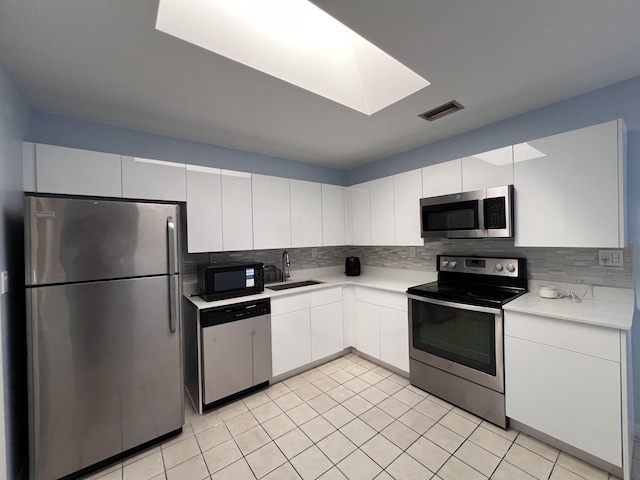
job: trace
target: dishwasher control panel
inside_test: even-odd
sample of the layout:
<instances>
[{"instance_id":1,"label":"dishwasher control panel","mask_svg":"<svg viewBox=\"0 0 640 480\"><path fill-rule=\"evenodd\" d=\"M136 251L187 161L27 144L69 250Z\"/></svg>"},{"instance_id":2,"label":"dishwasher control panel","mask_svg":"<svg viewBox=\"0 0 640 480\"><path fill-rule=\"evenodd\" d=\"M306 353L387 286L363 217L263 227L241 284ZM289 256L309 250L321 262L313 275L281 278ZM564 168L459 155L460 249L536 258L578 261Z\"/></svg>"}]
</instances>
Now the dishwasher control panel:
<instances>
[{"instance_id":1,"label":"dishwasher control panel","mask_svg":"<svg viewBox=\"0 0 640 480\"><path fill-rule=\"evenodd\" d=\"M201 326L203 328L244 319L270 314L270 298L256 301L237 303L203 310L200 312Z\"/></svg>"}]
</instances>

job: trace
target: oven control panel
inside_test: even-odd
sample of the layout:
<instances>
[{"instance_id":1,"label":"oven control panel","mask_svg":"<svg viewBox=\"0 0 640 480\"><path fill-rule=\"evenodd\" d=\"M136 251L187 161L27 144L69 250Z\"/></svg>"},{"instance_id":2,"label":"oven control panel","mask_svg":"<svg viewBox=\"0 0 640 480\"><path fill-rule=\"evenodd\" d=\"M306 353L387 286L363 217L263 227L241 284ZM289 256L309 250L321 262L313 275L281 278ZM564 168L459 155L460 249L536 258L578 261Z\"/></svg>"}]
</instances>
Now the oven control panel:
<instances>
[{"instance_id":1,"label":"oven control panel","mask_svg":"<svg viewBox=\"0 0 640 480\"><path fill-rule=\"evenodd\" d=\"M519 277L520 263L524 259L511 258L475 257L453 256L438 256L439 262L438 271L449 272L468 273L503 276L510 277Z\"/></svg>"}]
</instances>

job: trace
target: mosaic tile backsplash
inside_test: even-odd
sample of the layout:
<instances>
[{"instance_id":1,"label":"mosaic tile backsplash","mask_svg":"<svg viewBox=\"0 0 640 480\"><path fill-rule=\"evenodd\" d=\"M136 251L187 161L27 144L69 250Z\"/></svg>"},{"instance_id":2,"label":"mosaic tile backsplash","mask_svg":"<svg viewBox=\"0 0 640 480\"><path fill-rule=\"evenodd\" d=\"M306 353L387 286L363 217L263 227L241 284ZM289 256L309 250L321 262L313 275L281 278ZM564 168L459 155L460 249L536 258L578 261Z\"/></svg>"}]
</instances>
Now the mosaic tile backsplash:
<instances>
[{"instance_id":1,"label":"mosaic tile backsplash","mask_svg":"<svg viewBox=\"0 0 640 480\"><path fill-rule=\"evenodd\" d=\"M297 270L342 265L346 256L352 255L360 257L362 265L388 268L436 271L436 255L441 254L520 257L527 258L528 279L551 281L566 283L580 283L627 288L633 288L632 269L632 246L624 249L624 267L603 267L598 265L598 249L582 248L529 248L515 247L513 240L443 240L426 242L424 247L411 247L393 246L369 247L349 246L302 248L288 248L292 270ZM249 259L273 265L280 266L283 249L230 252L220 252L205 254L189 254L185 256L185 273L195 273L196 264L204 263L217 263Z\"/></svg>"}]
</instances>

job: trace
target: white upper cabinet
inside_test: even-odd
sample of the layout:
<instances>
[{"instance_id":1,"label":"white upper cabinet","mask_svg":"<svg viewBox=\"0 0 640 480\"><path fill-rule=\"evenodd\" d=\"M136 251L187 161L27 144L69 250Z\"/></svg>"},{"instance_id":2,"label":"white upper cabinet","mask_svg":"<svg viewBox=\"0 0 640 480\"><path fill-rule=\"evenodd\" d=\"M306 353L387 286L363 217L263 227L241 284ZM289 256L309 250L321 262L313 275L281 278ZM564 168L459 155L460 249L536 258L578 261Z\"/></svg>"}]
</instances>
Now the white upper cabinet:
<instances>
[{"instance_id":1,"label":"white upper cabinet","mask_svg":"<svg viewBox=\"0 0 640 480\"><path fill-rule=\"evenodd\" d=\"M187 190L186 194L187 206L187 244L189 253L221 251L223 246L221 178L220 169L188 165L186 169Z\"/></svg>"},{"instance_id":2,"label":"white upper cabinet","mask_svg":"<svg viewBox=\"0 0 640 480\"><path fill-rule=\"evenodd\" d=\"M624 224L624 125L621 119L520 144L514 146L515 225L515 246L552 247L621 247L625 245Z\"/></svg>"},{"instance_id":3,"label":"white upper cabinet","mask_svg":"<svg viewBox=\"0 0 640 480\"><path fill-rule=\"evenodd\" d=\"M291 222L291 247L304 247L321 246L323 234L322 211L322 191L321 184L313 182L297 180L291 179L290 184Z\"/></svg>"},{"instance_id":4,"label":"white upper cabinet","mask_svg":"<svg viewBox=\"0 0 640 480\"><path fill-rule=\"evenodd\" d=\"M420 246L424 245L424 241L421 237L420 222L420 212L419 201L422 195L422 178L421 169L411 171L394 175L393 180L395 219L395 244L406 246Z\"/></svg>"},{"instance_id":5,"label":"white upper cabinet","mask_svg":"<svg viewBox=\"0 0 640 480\"><path fill-rule=\"evenodd\" d=\"M40 144L35 144L36 176L36 188L38 192L51 193L113 197L122 197L121 155Z\"/></svg>"},{"instance_id":6,"label":"white upper cabinet","mask_svg":"<svg viewBox=\"0 0 640 480\"><path fill-rule=\"evenodd\" d=\"M285 178L254 174L252 174L254 249L284 248L291 247L291 220L289 179Z\"/></svg>"},{"instance_id":7,"label":"white upper cabinet","mask_svg":"<svg viewBox=\"0 0 640 480\"><path fill-rule=\"evenodd\" d=\"M369 182L370 192L371 224L371 245L395 245L394 189L393 177L389 176Z\"/></svg>"},{"instance_id":8,"label":"white upper cabinet","mask_svg":"<svg viewBox=\"0 0 640 480\"><path fill-rule=\"evenodd\" d=\"M253 226L252 195L252 177L250 173L227 170L221 169L222 204L222 222L223 250L228 251L249 250L253 249Z\"/></svg>"},{"instance_id":9,"label":"white upper cabinet","mask_svg":"<svg viewBox=\"0 0 640 480\"><path fill-rule=\"evenodd\" d=\"M462 192L462 167L461 158L433 165L422 168L422 197L430 197Z\"/></svg>"},{"instance_id":10,"label":"white upper cabinet","mask_svg":"<svg viewBox=\"0 0 640 480\"><path fill-rule=\"evenodd\" d=\"M185 164L127 156L122 156L122 189L123 197L127 198L174 201L187 201L186 186L186 171Z\"/></svg>"},{"instance_id":11,"label":"white upper cabinet","mask_svg":"<svg viewBox=\"0 0 640 480\"><path fill-rule=\"evenodd\" d=\"M354 185L349 188L351 197L352 229L353 245L372 245L372 225L371 216L370 193L370 185L368 181L363 183Z\"/></svg>"},{"instance_id":12,"label":"white upper cabinet","mask_svg":"<svg viewBox=\"0 0 640 480\"><path fill-rule=\"evenodd\" d=\"M339 246L345 244L345 196L344 194L345 188L341 186L326 184L321 184L322 204L322 246Z\"/></svg>"},{"instance_id":13,"label":"white upper cabinet","mask_svg":"<svg viewBox=\"0 0 640 480\"><path fill-rule=\"evenodd\" d=\"M505 147L485 152L462 158L462 186L464 192L484 189L493 187L513 184L513 149L512 145Z\"/></svg>"}]
</instances>

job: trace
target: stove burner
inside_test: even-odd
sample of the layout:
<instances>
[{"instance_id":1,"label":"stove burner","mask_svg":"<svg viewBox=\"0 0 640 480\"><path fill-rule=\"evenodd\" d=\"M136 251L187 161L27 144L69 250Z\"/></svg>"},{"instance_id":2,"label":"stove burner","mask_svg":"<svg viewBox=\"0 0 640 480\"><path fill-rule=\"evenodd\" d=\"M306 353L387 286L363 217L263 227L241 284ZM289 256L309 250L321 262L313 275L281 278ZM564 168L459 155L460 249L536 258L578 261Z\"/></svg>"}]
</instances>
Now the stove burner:
<instances>
[{"instance_id":1,"label":"stove burner","mask_svg":"<svg viewBox=\"0 0 640 480\"><path fill-rule=\"evenodd\" d=\"M471 297L489 300L502 301L510 296L503 293L490 291L469 291L467 294Z\"/></svg>"}]
</instances>

